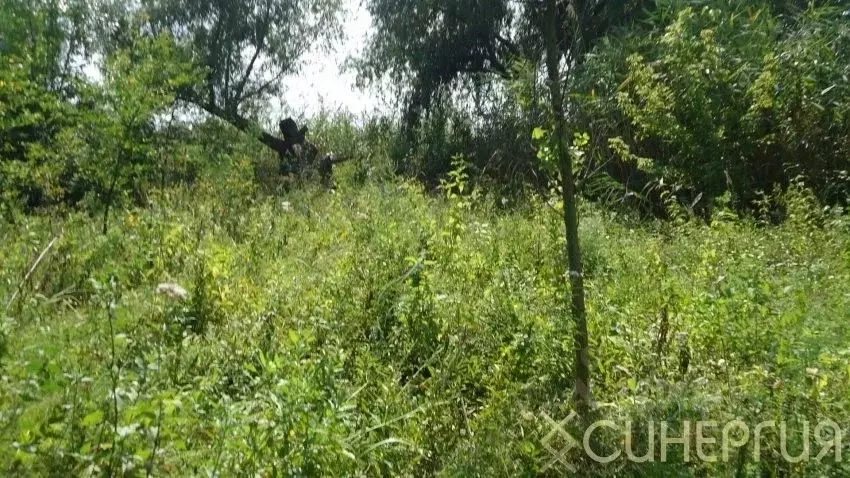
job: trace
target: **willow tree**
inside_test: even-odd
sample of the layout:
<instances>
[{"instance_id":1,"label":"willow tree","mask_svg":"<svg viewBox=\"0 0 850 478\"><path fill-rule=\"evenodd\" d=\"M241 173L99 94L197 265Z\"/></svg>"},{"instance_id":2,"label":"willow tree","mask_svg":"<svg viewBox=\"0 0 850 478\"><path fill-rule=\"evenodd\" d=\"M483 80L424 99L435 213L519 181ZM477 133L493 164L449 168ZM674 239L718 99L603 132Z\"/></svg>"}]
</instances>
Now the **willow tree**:
<instances>
[{"instance_id":1,"label":"willow tree","mask_svg":"<svg viewBox=\"0 0 850 478\"><path fill-rule=\"evenodd\" d=\"M409 119L414 120L429 108L435 96L458 80L484 78L509 81L515 77L514 63L540 65L545 51L544 37L540 28L541 2L508 0L364 0L374 22L365 52L359 63L359 70L364 80L387 79L403 92L404 107ZM649 0L558 0L556 4L558 47L568 62L575 62L600 39L614 28L632 20L647 9L653 2Z\"/></svg>"},{"instance_id":2,"label":"willow tree","mask_svg":"<svg viewBox=\"0 0 850 478\"><path fill-rule=\"evenodd\" d=\"M421 115L431 107L442 88L460 79L485 76L507 78L510 74L510 57L519 51L520 43L512 36L511 29L516 20L515 13L505 0L368 0L366 4L373 20L373 29L359 66L361 77L367 81L379 78L389 78L393 85L399 87L399 97L403 99L404 117L407 126L415 126Z\"/></svg>"},{"instance_id":3,"label":"willow tree","mask_svg":"<svg viewBox=\"0 0 850 478\"><path fill-rule=\"evenodd\" d=\"M262 130L254 120L261 107L271 98L287 94L282 78L298 69L305 54L317 47L328 47L340 34L339 22L340 0L142 0L142 14L147 17L151 34L167 33L204 73L200 81L180 91L179 99L190 103L254 136L271 149L282 155L291 146L273 134Z\"/></svg>"}]
</instances>

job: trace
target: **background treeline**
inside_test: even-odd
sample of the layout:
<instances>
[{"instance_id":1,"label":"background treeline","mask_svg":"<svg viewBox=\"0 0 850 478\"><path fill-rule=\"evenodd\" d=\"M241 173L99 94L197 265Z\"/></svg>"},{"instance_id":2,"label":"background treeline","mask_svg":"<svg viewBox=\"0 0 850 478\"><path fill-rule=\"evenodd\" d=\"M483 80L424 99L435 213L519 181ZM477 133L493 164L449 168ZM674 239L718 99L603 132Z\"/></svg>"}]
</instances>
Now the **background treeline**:
<instances>
[{"instance_id":1,"label":"background treeline","mask_svg":"<svg viewBox=\"0 0 850 478\"><path fill-rule=\"evenodd\" d=\"M566 60L567 116L581 144L577 180L586 197L665 217L674 203L709 216L717 200L741 210L764 210L764 197L802 180L826 204L845 204L850 186L850 34L847 2L744 2L728 0L684 1L661 0L654 2L587 2L589 25ZM193 179L201 168L213 167L222 156L212 151L263 151L274 162L273 145L258 124L276 122L265 113L263 101L286 92L268 81L271 75L295 71L299 54L337 38L336 1L316 2L319 16L309 19L297 9L234 20L238 7L221 7L213 29L196 20L213 10L189 9L181 19L175 12L193 2L149 1L132 10L118 2L76 0L71 2L3 0L0 21L0 185L5 209L14 204L30 208L86 201L93 205L126 199L141 202L150 186ZM506 192L547 186L551 173L538 158L534 129L548 124L547 92L541 63L542 41L535 34L533 12L510 2L461 0L452 2L384 1L368 2L376 27L366 51L355 62L364 83L386 79L398 100L398 114L368 120L326 116L310 135L320 148L354 156L365 169L409 175L435 187L452 167L452 158L462 155L473 164L472 176ZM262 70L242 57L253 48L278 70ZM237 38L226 48L211 40L217 28ZM294 24L283 32L267 31L274 18ZM99 82L82 73L84 65L99 65ZM270 166L257 173L265 180L276 168ZM248 2L242 8L261 8L269 2ZM269 46L289 34L286 46ZM391 164L370 164L388 155Z\"/></svg>"},{"instance_id":2,"label":"background treeline","mask_svg":"<svg viewBox=\"0 0 850 478\"><path fill-rule=\"evenodd\" d=\"M686 205L709 211L720 196L742 210L753 207L761 196L787 187L793 179L803 179L827 204L846 202L848 191L850 72L850 32L846 2L661 1L653 2L608 2L608 11L589 18L598 22L582 34L586 51L575 52L567 70L568 114L573 132L589 134L579 174L586 195L618 203L627 202L649 212L664 214L664 203L673 196ZM540 172L531 132L546 121L548 95L540 71L540 41L532 35L529 23L499 1L479 6L495 16L479 15L474 8L482 2L459 2L454 12L470 12L456 20L466 26L457 36L410 32L397 15L419 2L385 2L372 13L386 22L386 30L373 42L364 71L391 72L410 79L403 128L410 129L411 155L398 160L400 168L431 182L451 168L448 158L457 153L470 156L477 167L501 183L539 178ZM433 23L452 19L435 6L428 10ZM495 38L487 46L474 43L483 31ZM514 39L502 38L506 23L513 27ZM576 2L589 8L602 2Z\"/></svg>"},{"instance_id":3,"label":"background treeline","mask_svg":"<svg viewBox=\"0 0 850 478\"><path fill-rule=\"evenodd\" d=\"M378 85L397 109L370 118L288 112L316 146L290 151L272 100L286 101L290 73L339 39L341 0L0 0L0 476L564 476L545 440L553 425L577 409L583 421L600 418L634 424L635 455L654 447L649 462L593 462L574 449L567 458L586 476L850 476L850 440L825 450L831 428L815 427L823 419L850 425L850 217L845 210L848 193L848 1L784 2L713 0L365 0L375 24L365 50L353 62L364 85ZM667 437L695 434L695 421L784 424L764 430L755 454L755 437L723 457L721 425L703 431L719 440L706 451L717 461L696 460L697 446L671 445L665 461L660 456L660 421L671 424ZM351 160L337 164L331 185L315 167L288 167L330 153ZM603 427L594 436L597 454L623 449L624 435Z\"/></svg>"}]
</instances>

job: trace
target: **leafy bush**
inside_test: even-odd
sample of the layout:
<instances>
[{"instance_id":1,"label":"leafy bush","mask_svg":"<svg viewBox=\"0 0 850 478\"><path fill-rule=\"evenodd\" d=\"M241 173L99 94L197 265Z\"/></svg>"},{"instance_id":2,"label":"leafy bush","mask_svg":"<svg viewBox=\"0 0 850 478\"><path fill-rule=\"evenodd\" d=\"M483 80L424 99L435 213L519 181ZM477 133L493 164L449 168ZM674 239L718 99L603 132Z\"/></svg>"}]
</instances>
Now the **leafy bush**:
<instances>
[{"instance_id":1,"label":"leafy bush","mask_svg":"<svg viewBox=\"0 0 850 478\"><path fill-rule=\"evenodd\" d=\"M608 171L634 191L645 194L649 188L676 186L694 191L680 199L687 204L694 202L710 209L715 199L728 191L738 209L749 209L760 192L772 192L775 186L784 187L800 175L822 200L832 203L846 201L847 139L847 39L850 34L842 9L830 6L814 7L796 16L779 17L768 3L706 1L684 6L677 2L661 2L651 24L605 40L590 57L576 84L581 113L579 124L594 137L596 162L607 166ZM622 155L623 148L611 148L611 141L626 145L629 154Z\"/></svg>"}]
</instances>

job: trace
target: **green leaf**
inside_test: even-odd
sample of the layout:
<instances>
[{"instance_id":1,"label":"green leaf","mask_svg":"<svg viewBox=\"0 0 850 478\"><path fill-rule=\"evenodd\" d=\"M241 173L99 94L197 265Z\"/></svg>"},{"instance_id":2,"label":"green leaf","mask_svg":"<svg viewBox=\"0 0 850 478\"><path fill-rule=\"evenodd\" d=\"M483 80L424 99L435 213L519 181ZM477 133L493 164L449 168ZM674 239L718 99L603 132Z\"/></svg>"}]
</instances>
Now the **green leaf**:
<instances>
[{"instance_id":1,"label":"green leaf","mask_svg":"<svg viewBox=\"0 0 850 478\"><path fill-rule=\"evenodd\" d=\"M95 426L99 424L103 421L104 415L103 411L98 410L89 414L84 417L81 423L83 427L88 428Z\"/></svg>"},{"instance_id":2,"label":"green leaf","mask_svg":"<svg viewBox=\"0 0 850 478\"><path fill-rule=\"evenodd\" d=\"M535 127L533 131L532 132L532 139L535 140L540 140L546 137L547 131L544 129L540 127Z\"/></svg>"}]
</instances>

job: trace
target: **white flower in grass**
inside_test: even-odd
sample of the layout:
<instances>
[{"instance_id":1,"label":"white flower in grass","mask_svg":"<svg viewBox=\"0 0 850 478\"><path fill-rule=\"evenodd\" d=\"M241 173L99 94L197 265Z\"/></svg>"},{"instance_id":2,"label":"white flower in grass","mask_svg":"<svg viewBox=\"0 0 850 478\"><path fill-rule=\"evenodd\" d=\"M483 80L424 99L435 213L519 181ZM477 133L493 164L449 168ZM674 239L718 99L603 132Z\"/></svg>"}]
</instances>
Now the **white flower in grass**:
<instances>
[{"instance_id":1,"label":"white flower in grass","mask_svg":"<svg viewBox=\"0 0 850 478\"><path fill-rule=\"evenodd\" d=\"M167 296L172 299L185 300L188 298L188 292L181 286L175 283L161 283L156 287L155 292L158 294Z\"/></svg>"}]
</instances>

